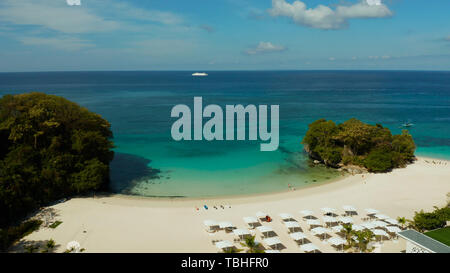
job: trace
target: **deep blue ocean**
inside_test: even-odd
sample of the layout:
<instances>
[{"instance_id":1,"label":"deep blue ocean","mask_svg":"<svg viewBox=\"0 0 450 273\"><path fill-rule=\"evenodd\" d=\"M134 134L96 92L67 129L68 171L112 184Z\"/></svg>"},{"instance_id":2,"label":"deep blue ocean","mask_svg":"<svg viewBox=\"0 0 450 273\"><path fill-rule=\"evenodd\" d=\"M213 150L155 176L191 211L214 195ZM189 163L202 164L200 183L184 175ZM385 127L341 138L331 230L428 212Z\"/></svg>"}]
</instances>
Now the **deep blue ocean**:
<instances>
[{"instance_id":1,"label":"deep blue ocean","mask_svg":"<svg viewBox=\"0 0 450 273\"><path fill-rule=\"evenodd\" d=\"M59 72L37 73L0 73L0 95L37 91L62 96L100 114L112 124L116 155L111 165L111 189L116 192L149 196L182 196L193 197L261 193L287 190L289 184L298 187L332 180L340 174L333 170L310 165L300 143L309 123L320 118L341 122L353 117L372 124L379 123L389 128L396 134L401 132L401 123L410 122L415 125L409 129L418 147L416 155L450 159L450 72L360 71L274 71L254 72L246 71L220 72L210 71L208 77L191 77L194 71L174 72ZM171 108L178 104L186 104L193 107L193 96L203 96L203 105L216 104L223 106L230 104L280 105L280 148L273 152L260 152L260 141L187 141L175 142L169 133L175 119L170 117Z\"/></svg>"}]
</instances>

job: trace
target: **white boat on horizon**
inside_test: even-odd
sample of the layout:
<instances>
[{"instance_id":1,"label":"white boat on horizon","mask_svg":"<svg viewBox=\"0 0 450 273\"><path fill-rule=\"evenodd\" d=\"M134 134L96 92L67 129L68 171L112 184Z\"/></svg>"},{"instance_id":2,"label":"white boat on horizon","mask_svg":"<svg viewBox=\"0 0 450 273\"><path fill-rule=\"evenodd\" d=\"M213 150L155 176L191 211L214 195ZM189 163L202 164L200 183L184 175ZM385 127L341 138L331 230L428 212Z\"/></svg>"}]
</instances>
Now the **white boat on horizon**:
<instances>
[{"instance_id":1,"label":"white boat on horizon","mask_svg":"<svg viewBox=\"0 0 450 273\"><path fill-rule=\"evenodd\" d=\"M208 76L208 74L203 72L196 72L191 75L193 76Z\"/></svg>"}]
</instances>

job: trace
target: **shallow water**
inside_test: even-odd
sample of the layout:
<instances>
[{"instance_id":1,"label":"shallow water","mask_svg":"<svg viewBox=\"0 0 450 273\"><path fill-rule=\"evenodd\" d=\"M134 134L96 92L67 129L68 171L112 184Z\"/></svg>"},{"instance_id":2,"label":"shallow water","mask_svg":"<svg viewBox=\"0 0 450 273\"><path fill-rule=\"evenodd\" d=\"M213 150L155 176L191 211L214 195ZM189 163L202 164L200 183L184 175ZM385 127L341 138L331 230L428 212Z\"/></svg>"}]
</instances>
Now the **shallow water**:
<instances>
[{"instance_id":1,"label":"shallow water","mask_svg":"<svg viewBox=\"0 0 450 273\"><path fill-rule=\"evenodd\" d=\"M111 166L112 190L116 192L149 196L184 196L193 197L261 193L287 190L289 184L297 188L308 185L323 183L341 175L335 170L313 166L302 151L301 140L307 129L307 125L316 119L323 118L341 122L354 117L373 124L380 123L388 127L395 133L400 133L402 123L409 121L416 125L409 129L418 146L417 155L450 159L450 72L326 71L267 71L263 72L209 72L209 77L192 77L190 72L77 72L33 73L0 73L0 95L33 91L38 91L63 96L99 113L111 122L116 146L116 157ZM273 152L260 152L260 142L244 141L192 141L176 142L171 139L170 128L175 119L170 118L170 111L173 106L182 103L193 107L193 96L203 96L203 105L212 104L251 104L280 105L280 148Z\"/></svg>"}]
</instances>

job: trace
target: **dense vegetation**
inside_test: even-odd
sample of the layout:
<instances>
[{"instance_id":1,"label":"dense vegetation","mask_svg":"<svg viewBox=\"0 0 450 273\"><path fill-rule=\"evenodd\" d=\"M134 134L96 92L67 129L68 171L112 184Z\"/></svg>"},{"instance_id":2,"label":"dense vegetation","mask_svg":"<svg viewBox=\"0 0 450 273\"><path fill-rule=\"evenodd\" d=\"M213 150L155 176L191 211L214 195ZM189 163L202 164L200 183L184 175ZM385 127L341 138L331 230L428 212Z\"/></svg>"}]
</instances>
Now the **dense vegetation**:
<instances>
[{"instance_id":1,"label":"dense vegetation","mask_svg":"<svg viewBox=\"0 0 450 273\"><path fill-rule=\"evenodd\" d=\"M351 119L341 124L336 124L332 121L328 121L324 119L320 119L310 124L302 143L311 158L318 160L329 166L338 167L351 164L366 168L369 172L385 172L398 167L403 167L414 160L414 152L416 147L412 137L407 130L403 130L402 134L398 135L392 135L389 129L379 125L370 125L362 122L356 119Z\"/></svg>"},{"instance_id":2,"label":"dense vegetation","mask_svg":"<svg viewBox=\"0 0 450 273\"><path fill-rule=\"evenodd\" d=\"M3 251L7 249L15 242L33 232L37 230L38 230L42 223L42 221L38 220L32 220L24 222L17 226L13 226L2 229L0 229L0 251Z\"/></svg>"},{"instance_id":3,"label":"dense vegetation","mask_svg":"<svg viewBox=\"0 0 450 273\"><path fill-rule=\"evenodd\" d=\"M430 212L425 212L422 210L419 212L415 212L415 215L412 221L410 221L410 227L415 229L421 232L428 231L436 229L445 227L447 221L450 221L450 203L448 205L442 208L435 207L434 211Z\"/></svg>"},{"instance_id":4,"label":"dense vegetation","mask_svg":"<svg viewBox=\"0 0 450 273\"><path fill-rule=\"evenodd\" d=\"M344 247L344 249L357 249L361 252L368 252L372 251L372 248L369 248L369 244L376 239L374 233L370 230L360 230L362 231L353 230L353 226L350 222L349 224L343 224L342 227L341 233L342 233L347 242L347 243Z\"/></svg>"},{"instance_id":5,"label":"dense vegetation","mask_svg":"<svg viewBox=\"0 0 450 273\"><path fill-rule=\"evenodd\" d=\"M73 195L104 188L109 183L109 164L113 157L110 124L100 116L63 98L41 93L30 93L18 95L6 95L0 99L0 228L9 224L33 210L52 201Z\"/></svg>"}]
</instances>

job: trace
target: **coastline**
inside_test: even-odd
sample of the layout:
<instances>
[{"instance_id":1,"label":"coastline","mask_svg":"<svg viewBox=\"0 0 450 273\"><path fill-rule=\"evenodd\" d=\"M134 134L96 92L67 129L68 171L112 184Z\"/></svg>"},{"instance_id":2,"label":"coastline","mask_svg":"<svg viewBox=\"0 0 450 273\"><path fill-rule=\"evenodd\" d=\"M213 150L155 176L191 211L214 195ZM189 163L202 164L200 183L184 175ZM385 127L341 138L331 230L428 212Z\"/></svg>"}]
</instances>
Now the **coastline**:
<instances>
[{"instance_id":1,"label":"coastline","mask_svg":"<svg viewBox=\"0 0 450 273\"><path fill-rule=\"evenodd\" d=\"M434 206L444 206L447 201L447 194L450 190L450 161L430 158L418 157L416 162L404 168L395 170L386 174L369 174L348 176L337 181L280 193L212 198L203 198L187 199L183 198L167 199L117 195L77 198L51 206L59 215L55 218L63 223L55 229L43 228L27 236L24 240L38 241L52 238L60 245L56 252L62 252L69 241L77 240L87 252L217 252L216 247L211 243L211 239L223 239L232 240L233 235L222 232L212 235L206 232L203 224L203 220L230 221L239 228L247 227L241 217L254 216L257 211L265 211L275 219L271 224L287 248L282 252L300 252L279 220L279 213L290 213L305 227L298 211L306 209L314 210L316 216L321 217L320 207L332 207L342 212L342 205L351 205L356 207L360 215L364 214L364 208L373 208L393 218L400 216L412 218L414 212L422 209L426 211L432 210ZM399 243L387 242L382 245L382 252L399 252L403 246ZM333 252L334 249L313 238L313 242L324 252ZM442 164L431 164L433 160ZM205 211L203 204L210 208ZM219 207L224 204L225 210Z\"/></svg>"},{"instance_id":2,"label":"coastline","mask_svg":"<svg viewBox=\"0 0 450 273\"><path fill-rule=\"evenodd\" d=\"M106 192L100 195L96 198L107 197L114 197L122 199L149 201L156 203L160 202L165 203L169 202L171 203L193 203L210 202L214 201L219 202L232 201L240 204L257 200L261 198L280 197L278 198L287 197L283 195L288 195L290 196L295 195L296 192L300 192L304 190L317 187L321 187L326 185L338 182L352 176L350 174L346 174L341 177L336 177L327 181L322 181L317 183L313 183L297 188L294 190L288 190L272 192L254 193L245 194L227 195L220 196L220 195L200 197L187 197L183 196L179 197L159 196L149 196L131 195L116 193L110 193Z\"/></svg>"}]
</instances>

